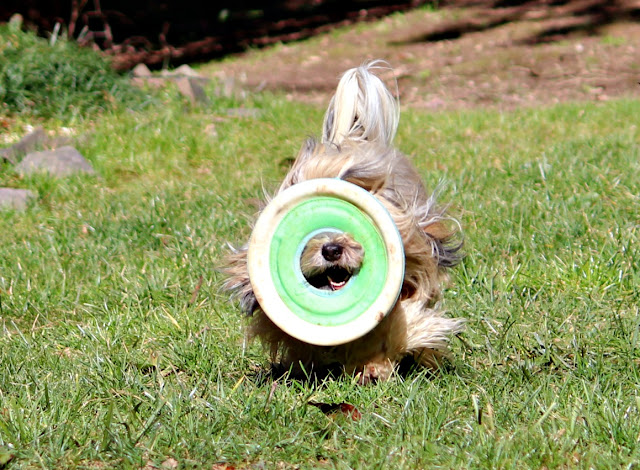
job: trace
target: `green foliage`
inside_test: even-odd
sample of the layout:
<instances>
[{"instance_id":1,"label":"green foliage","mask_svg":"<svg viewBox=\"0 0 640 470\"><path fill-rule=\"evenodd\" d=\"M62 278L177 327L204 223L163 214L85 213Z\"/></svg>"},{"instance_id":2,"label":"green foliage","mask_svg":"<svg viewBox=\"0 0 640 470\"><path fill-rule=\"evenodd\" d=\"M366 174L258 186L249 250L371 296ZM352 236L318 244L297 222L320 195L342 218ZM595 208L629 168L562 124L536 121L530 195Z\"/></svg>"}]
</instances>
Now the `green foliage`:
<instances>
[{"instance_id":1,"label":"green foliage","mask_svg":"<svg viewBox=\"0 0 640 470\"><path fill-rule=\"evenodd\" d=\"M141 102L141 93L133 89L126 78L112 70L107 59L90 49L78 47L76 43L58 37L53 45L31 32L24 32L12 25L0 25L0 100L1 104L0 112L5 113L27 114L47 118L53 117L67 121L79 116L110 108L115 102L125 102L131 105Z\"/></svg>"}]
</instances>

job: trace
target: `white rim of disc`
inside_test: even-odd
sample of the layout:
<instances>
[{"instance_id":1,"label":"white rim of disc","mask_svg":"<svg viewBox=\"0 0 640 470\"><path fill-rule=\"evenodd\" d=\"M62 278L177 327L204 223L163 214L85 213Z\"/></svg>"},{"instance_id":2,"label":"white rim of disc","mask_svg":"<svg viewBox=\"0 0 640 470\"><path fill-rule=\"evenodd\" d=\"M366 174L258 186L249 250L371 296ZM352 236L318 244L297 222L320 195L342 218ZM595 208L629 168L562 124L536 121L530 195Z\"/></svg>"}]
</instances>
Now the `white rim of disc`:
<instances>
[{"instance_id":1,"label":"white rim of disc","mask_svg":"<svg viewBox=\"0 0 640 470\"><path fill-rule=\"evenodd\" d=\"M288 334L307 343L324 346L344 344L363 336L379 324L392 309L398 298L404 280L404 251L402 239L391 216L384 206L369 192L351 183L342 180L330 178L321 178L298 183L278 194L267 206L260 215L253 230L248 249L248 270L251 283L256 299L267 316L281 329ZM388 260L388 271L385 283L379 295L367 310L355 319L345 324L336 326L324 326L308 322L301 318L288 307L277 292L270 269L270 251L271 241L281 221L290 209L305 200L320 196L332 196L352 203L372 219L383 240Z\"/></svg>"}]
</instances>

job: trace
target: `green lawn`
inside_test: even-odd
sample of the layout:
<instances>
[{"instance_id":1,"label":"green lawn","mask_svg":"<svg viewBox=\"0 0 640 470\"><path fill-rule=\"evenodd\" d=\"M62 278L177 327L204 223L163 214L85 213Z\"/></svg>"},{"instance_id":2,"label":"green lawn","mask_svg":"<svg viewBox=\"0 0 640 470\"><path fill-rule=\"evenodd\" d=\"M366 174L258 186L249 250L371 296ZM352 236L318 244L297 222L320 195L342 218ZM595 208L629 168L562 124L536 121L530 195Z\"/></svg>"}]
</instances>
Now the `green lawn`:
<instances>
[{"instance_id":1,"label":"green lawn","mask_svg":"<svg viewBox=\"0 0 640 470\"><path fill-rule=\"evenodd\" d=\"M411 156L431 188L443 179L448 185L443 198L461 221L466 237L466 259L454 272L443 303L451 315L468 318L467 331L452 342L453 366L433 377L420 372L365 388L346 378L315 385L266 379L267 358L258 345L243 346L243 318L220 290L221 275L217 272L228 241L238 244L249 236L254 199L276 186L305 137L319 133L323 110L290 103L277 96L259 95L242 102L218 99L205 108L192 108L168 91L144 111L111 110L71 125L84 138L77 148L95 165L98 175L57 180L43 175L22 178L7 167L0 168L0 186L23 187L39 193L38 201L25 212L0 212L0 468L174 468L317 468L621 468L640 461L640 309L640 158L639 101L575 104L507 113L481 111L433 114L404 110L396 145ZM327 416L307 402L352 403L362 414L361 420ZM259 118L225 117L227 108L241 105L261 109ZM45 127L54 131L61 122L44 120ZM20 132L21 117L6 132Z\"/></svg>"}]
</instances>

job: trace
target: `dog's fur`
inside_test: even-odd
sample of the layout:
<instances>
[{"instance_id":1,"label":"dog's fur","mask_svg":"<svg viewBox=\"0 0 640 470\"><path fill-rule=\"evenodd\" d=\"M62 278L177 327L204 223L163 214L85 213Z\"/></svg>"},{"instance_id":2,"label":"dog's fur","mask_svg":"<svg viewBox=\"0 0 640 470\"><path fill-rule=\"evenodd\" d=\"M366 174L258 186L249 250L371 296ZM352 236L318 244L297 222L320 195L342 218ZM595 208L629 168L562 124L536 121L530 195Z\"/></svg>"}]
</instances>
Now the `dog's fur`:
<instances>
[{"instance_id":1,"label":"dog's fur","mask_svg":"<svg viewBox=\"0 0 640 470\"><path fill-rule=\"evenodd\" d=\"M236 250L228 257L226 271L229 276L224 287L239 299L242 310L252 316L250 335L261 339L271 352L272 361L280 361L285 367L322 368L337 363L348 374L358 374L362 383L389 378L399 360L411 355L421 365L433 368L446 353L449 336L462 331L463 320L446 318L436 307L446 275L445 270L458 262L461 243L456 235L458 224L437 207L433 193L429 196L418 174L407 158L391 146L397 127L399 114L396 100L372 70L381 67L382 62L376 61L347 71L342 77L325 115L322 140L307 139L280 188L279 192L303 181L316 178L339 178L364 188L377 198L390 213L401 235L405 251L406 265L402 292L395 306L382 322L366 335L346 344L328 347L307 344L284 333L263 312L253 293L247 270L247 247ZM317 287L323 289L340 289L366 258L361 245L348 234L323 232L310 240L301 256L301 267L308 280Z\"/></svg>"}]
</instances>

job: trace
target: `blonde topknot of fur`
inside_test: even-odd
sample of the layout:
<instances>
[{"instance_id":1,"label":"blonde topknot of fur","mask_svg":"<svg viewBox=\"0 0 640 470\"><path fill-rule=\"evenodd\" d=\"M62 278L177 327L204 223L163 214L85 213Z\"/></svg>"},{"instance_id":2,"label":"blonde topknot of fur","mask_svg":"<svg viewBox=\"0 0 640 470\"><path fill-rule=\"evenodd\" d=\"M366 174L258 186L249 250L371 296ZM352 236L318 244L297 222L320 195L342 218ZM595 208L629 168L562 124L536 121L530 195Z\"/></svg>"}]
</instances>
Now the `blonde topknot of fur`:
<instances>
[{"instance_id":1,"label":"blonde topknot of fur","mask_svg":"<svg viewBox=\"0 0 640 470\"><path fill-rule=\"evenodd\" d=\"M386 146L390 146L395 136L399 119L399 107L396 100L379 77L372 73L372 69L391 68L386 62L377 59L346 71L341 78L335 94L332 98L324 118L322 142L326 144L341 145L345 139L376 142Z\"/></svg>"}]
</instances>

